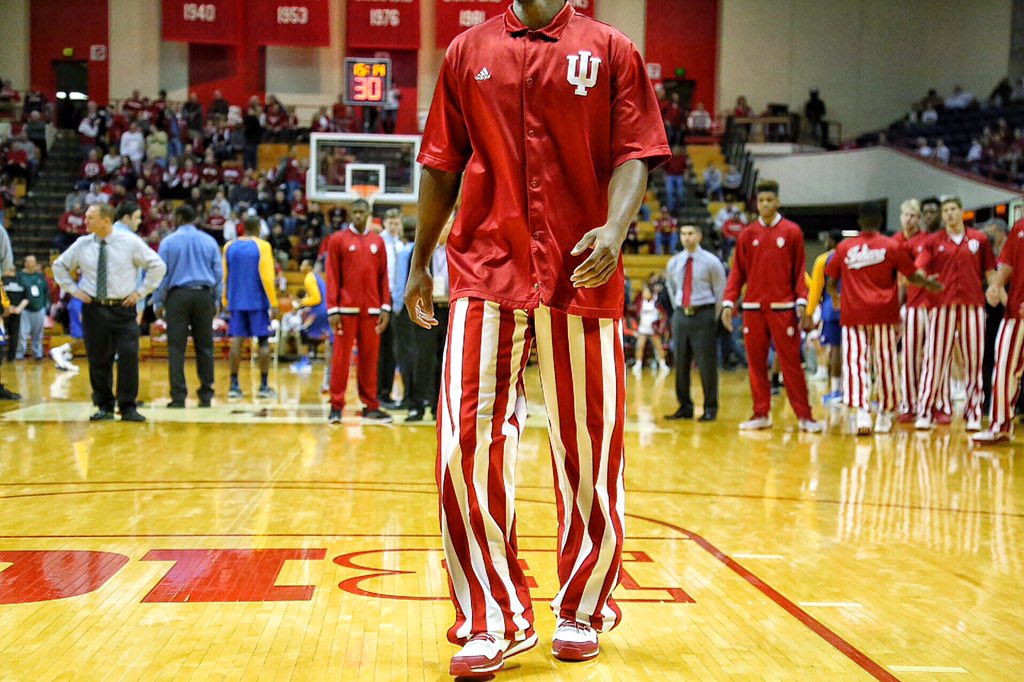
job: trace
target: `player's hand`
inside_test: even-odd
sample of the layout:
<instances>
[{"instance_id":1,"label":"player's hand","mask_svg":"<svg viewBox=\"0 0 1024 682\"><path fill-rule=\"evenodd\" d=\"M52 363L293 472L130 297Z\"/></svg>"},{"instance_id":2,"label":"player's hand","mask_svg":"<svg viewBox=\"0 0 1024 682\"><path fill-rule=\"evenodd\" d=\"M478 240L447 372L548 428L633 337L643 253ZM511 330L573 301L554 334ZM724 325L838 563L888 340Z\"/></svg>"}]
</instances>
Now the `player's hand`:
<instances>
[{"instance_id":1,"label":"player's hand","mask_svg":"<svg viewBox=\"0 0 1024 682\"><path fill-rule=\"evenodd\" d=\"M722 309L721 320L723 326L730 334L734 332L734 327L732 318L733 314L733 309L730 307L726 307Z\"/></svg>"},{"instance_id":2,"label":"player's hand","mask_svg":"<svg viewBox=\"0 0 1024 682\"><path fill-rule=\"evenodd\" d=\"M386 329L389 323L390 318L390 314L386 311L382 311L379 316L378 323L375 327L375 332L379 335L383 333Z\"/></svg>"},{"instance_id":3,"label":"player's hand","mask_svg":"<svg viewBox=\"0 0 1024 682\"><path fill-rule=\"evenodd\" d=\"M154 312L158 319L166 319L166 312L165 308L161 306L154 309Z\"/></svg>"},{"instance_id":4,"label":"player's hand","mask_svg":"<svg viewBox=\"0 0 1024 682\"><path fill-rule=\"evenodd\" d=\"M413 322L422 328L429 329L438 325L434 312L432 296L433 292L433 279L426 269L413 269L410 274L406 287L405 305L407 313Z\"/></svg>"},{"instance_id":5,"label":"player's hand","mask_svg":"<svg viewBox=\"0 0 1024 682\"><path fill-rule=\"evenodd\" d=\"M800 317L799 325L801 330L805 332L809 332L813 330L816 326L813 320L813 318L805 314Z\"/></svg>"},{"instance_id":6,"label":"player's hand","mask_svg":"<svg viewBox=\"0 0 1024 682\"><path fill-rule=\"evenodd\" d=\"M277 307L272 307L270 310L270 315L271 319L275 319L279 318L280 312L279 308Z\"/></svg>"},{"instance_id":7,"label":"player's hand","mask_svg":"<svg viewBox=\"0 0 1024 682\"><path fill-rule=\"evenodd\" d=\"M988 304L994 307L1006 302L1006 292L1004 288L998 285L992 284L986 289L986 300Z\"/></svg>"},{"instance_id":8,"label":"player's hand","mask_svg":"<svg viewBox=\"0 0 1024 682\"><path fill-rule=\"evenodd\" d=\"M82 290L78 290L72 295L76 298L86 304L92 303L92 297L87 294Z\"/></svg>"},{"instance_id":9,"label":"player's hand","mask_svg":"<svg viewBox=\"0 0 1024 682\"><path fill-rule=\"evenodd\" d=\"M344 335L341 315L337 313L329 315L329 325L334 332L336 336L342 336Z\"/></svg>"},{"instance_id":10,"label":"player's hand","mask_svg":"<svg viewBox=\"0 0 1024 682\"><path fill-rule=\"evenodd\" d=\"M571 277L574 288L595 288L606 284L615 272L618 266L621 244L615 233L607 225L588 231L572 250L571 255L576 256L580 255L588 249L592 249L592 253L576 268Z\"/></svg>"},{"instance_id":11,"label":"player's hand","mask_svg":"<svg viewBox=\"0 0 1024 682\"><path fill-rule=\"evenodd\" d=\"M140 299L140 295L136 292L132 292L127 296L123 299L122 306L126 308L134 308Z\"/></svg>"},{"instance_id":12,"label":"player's hand","mask_svg":"<svg viewBox=\"0 0 1024 682\"><path fill-rule=\"evenodd\" d=\"M841 297L838 295L832 295L832 305L833 309L837 311L841 310Z\"/></svg>"}]
</instances>

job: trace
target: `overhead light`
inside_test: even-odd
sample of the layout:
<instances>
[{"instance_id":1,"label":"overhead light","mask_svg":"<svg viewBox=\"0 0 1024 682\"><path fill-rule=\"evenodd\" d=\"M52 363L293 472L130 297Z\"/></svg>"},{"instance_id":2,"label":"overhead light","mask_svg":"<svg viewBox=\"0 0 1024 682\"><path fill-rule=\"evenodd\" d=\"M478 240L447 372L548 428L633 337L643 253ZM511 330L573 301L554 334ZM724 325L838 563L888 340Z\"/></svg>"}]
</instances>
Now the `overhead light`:
<instances>
[{"instance_id":1,"label":"overhead light","mask_svg":"<svg viewBox=\"0 0 1024 682\"><path fill-rule=\"evenodd\" d=\"M63 91L59 91L55 94L57 98L62 100L67 98L67 93Z\"/></svg>"},{"instance_id":2,"label":"overhead light","mask_svg":"<svg viewBox=\"0 0 1024 682\"><path fill-rule=\"evenodd\" d=\"M855 237L859 235L859 231L855 230L842 230L841 235L845 238Z\"/></svg>"},{"instance_id":3,"label":"overhead light","mask_svg":"<svg viewBox=\"0 0 1024 682\"><path fill-rule=\"evenodd\" d=\"M88 101L88 96L84 93L76 91L72 91L70 94L70 99L76 101Z\"/></svg>"}]
</instances>

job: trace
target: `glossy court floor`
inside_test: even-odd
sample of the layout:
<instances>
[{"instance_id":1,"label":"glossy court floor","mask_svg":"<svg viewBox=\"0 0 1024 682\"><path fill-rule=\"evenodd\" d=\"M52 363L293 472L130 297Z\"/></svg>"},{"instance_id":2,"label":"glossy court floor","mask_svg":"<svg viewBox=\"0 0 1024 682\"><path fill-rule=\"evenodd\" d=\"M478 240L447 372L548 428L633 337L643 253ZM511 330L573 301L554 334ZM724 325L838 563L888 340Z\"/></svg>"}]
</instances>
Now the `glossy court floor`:
<instances>
[{"instance_id":1,"label":"glossy court floor","mask_svg":"<svg viewBox=\"0 0 1024 682\"><path fill-rule=\"evenodd\" d=\"M433 428L429 425L362 426L354 416L339 427L327 427L318 376L291 375L284 364L272 379L281 394L276 402L216 402L211 410L167 410L166 364L150 360L141 367L147 424L88 423L88 376L59 375L49 363L4 365L3 381L26 396L0 413L0 680L445 680L453 647L443 639L452 617L437 534ZM555 517L546 435L536 373L530 368L531 413L518 466L521 557L533 579L541 646L512 661L498 680L1012 680L1024 671L1024 530L1018 501L1024 494L1018 447L972 450L958 424L923 436L901 428L891 435L858 439L841 433L839 414L825 436L800 435L784 398L776 401L776 428L767 432L739 435L735 425L750 413L745 374L726 373L718 423L666 422L661 416L675 410L672 378L629 377L627 540L622 584L616 592L625 616L620 628L603 637L600 659L580 664L555 663L548 652L555 622L543 603L555 593ZM226 394L226 366L218 364L218 394ZM249 395L255 387L248 366L241 377Z\"/></svg>"}]
</instances>

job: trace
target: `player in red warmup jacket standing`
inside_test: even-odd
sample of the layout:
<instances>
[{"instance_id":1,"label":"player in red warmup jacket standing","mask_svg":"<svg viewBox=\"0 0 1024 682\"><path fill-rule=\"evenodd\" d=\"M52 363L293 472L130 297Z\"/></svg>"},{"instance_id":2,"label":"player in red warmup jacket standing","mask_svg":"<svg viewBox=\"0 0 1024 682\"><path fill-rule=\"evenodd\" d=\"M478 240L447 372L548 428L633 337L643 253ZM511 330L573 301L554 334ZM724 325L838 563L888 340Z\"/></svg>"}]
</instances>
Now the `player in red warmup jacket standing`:
<instances>
[{"instance_id":1,"label":"player in red warmup jacket standing","mask_svg":"<svg viewBox=\"0 0 1024 682\"><path fill-rule=\"evenodd\" d=\"M912 286L941 290L941 285L917 271L909 252L899 241L879 234L883 219L883 207L876 202L867 202L860 207L859 218L861 233L856 237L842 241L825 267L834 306L841 310L843 373L843 403L856 411L856 428L858 435L868 435L872 429L870 402L872 369L877 383L879 406L873 429L877 433L889 433L893 427L892 412L897 408L899 397L899 361L898 344L900 329L899 293L897 273L903 274ZM842 287L841 299L838 286L841 281Z\"/></svg>"},{"instance_id":2,"label":"player in red warmup jacket standing","mask_svg":"<svg viewBox=\"0 0 1024 682\"><path fill-rule=\"evenodd\" d=\"M357 374L359 395L364 407L361 415L365 421L390 424L392 417L380 409L377 390L377 368L380 349L380 335L387 326L391 309L385 246L379 234L367 230L370 209L367 202L360 199L351 204L351 226L330 235L325 251L325 267L329 323L335 335L330 380L330 408L329 423L340 423L344 407L353 344L359 347Z\"/></svg>"},{"instance_id":3,"label":"player in red warmup jacket standing","mask_svg":"<svg viewBox=\"0 0 1024 682\"><path fill-rule=\"evenodd\" d=\"M914 428L925 430L932 429L932 415L943 386L948 385L954 343L958 344L964 361L967 381L967 402L964 413L967 431L980 431L981 425L983 396L981 370L984 346L985 312L985 280L994 281L995 256L984 232L964 227L962 200L957 197L945 197L940 206L945 229L930 235L920 246L915 265L930 275L934 274L946 289L935 296L935 304L929 319L928 341L920 381L918 415Z\"/></svg>"},{"instance_id":4,"label":"player in red warmup jacket standing","mask_svg":"<svg viewBox=\"0 0 1024 682\"><path fill-rule=\"evenodd\" d=\"M806 316L808 290L805 275L805 253L803 235L799 226L779 213L778 183L766 179L758 183L756 190L759 217L740 232L736 245L733 268L729 276L723 301L722 322L728 332L733 331L732 312L746 284L742 305L745 343L747 350L750 383L754 404L753 417L739 425L740 431L772 428L771 391L768 374L769 344L773 342L785 375L786 392L801 429L815 434L824 430L824 425L814 420L808 400L808 392L800 355L800 330L810 330L814 323Z\"/></svg>"},{"instance_id":5,"label":"player in red warmup jacket standing","mask_svg":"<svg viewBox=\"0 0 1024 682\"><path fill-rule=\"evenodd\" d=\"M1024 365L1024 282L1024 219L1014 225L999 256L998 267L986 294L989 304L994 306L1001 302L1005 304L1004 318L1000 324L996 344L996 357L994 366L989 430L976 433L973 437L974 442L981 444L1005 442L1012 438L1016 403L1019 396ZM1010 284L1009 297L1006 291L1006 284Z\"/></svg>"},{"instance_id":6,"label":"player in red warmup jacket standing","mask_svg":"<svg viewBox=\"0 0 1024 682\"><path fill-rule=\"evenodd\" d=\"M462 185L462 201L446 245L451 303L439 406L437 473L443 542L456 618L447 638L463 647L451 660L451 675L488 679L509 658L537 644L528 580L517 557L514 472L519 440L526 418L525 367L535 341L549 428L559 523L558 560L559 591L551 604L557 620L551 651L560 660L588 660L599 655L598 633L612 629L622 615L610 597L619 580L624 528L624 447L625 373L623 347L624 274L619 251L642 200L649 169L666 161L669 151L654 91L638 49L620 31L581 15L566 0L515 0L506 12L460 34L447 50L425 129L419 159L424 166L420 191L420 216L405 305L419 326L434 326L430 259Z\"/></svg>"}]
</instances>

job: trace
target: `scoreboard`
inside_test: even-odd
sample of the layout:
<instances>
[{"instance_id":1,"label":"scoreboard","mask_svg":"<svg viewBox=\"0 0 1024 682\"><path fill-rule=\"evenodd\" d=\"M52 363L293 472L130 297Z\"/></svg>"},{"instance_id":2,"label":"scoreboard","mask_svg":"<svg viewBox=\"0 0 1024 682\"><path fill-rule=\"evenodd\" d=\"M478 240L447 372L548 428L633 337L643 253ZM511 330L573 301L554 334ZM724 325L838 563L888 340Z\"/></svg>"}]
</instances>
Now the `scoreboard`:
<instances>
[{"instance_id":1,"label":"scoreboard","mask_svg":"<svg viewBox=\"0 0 1024 682\"><path fill-rule=\"evenodd\" d=\"M345 80L344 101L347 106L381 106L384 102L391 87L392 79L392 65L390 59L382 58L345 58Z\"/></svg>"}]
</instances>

